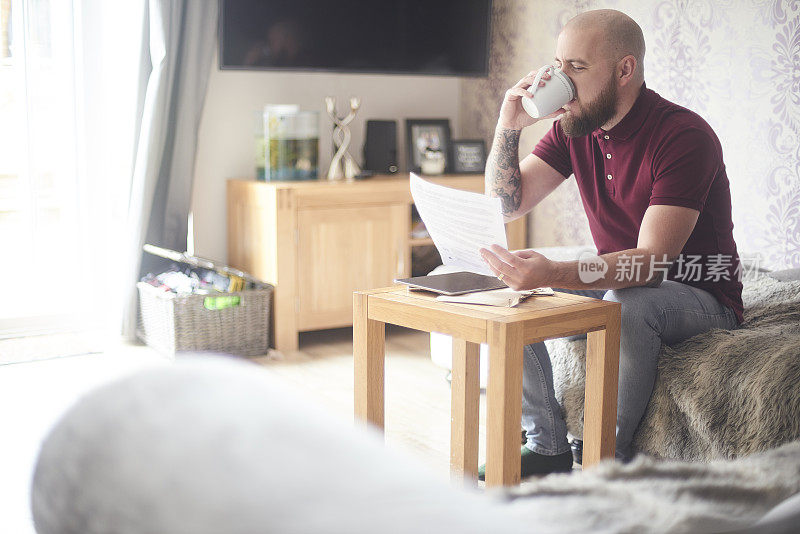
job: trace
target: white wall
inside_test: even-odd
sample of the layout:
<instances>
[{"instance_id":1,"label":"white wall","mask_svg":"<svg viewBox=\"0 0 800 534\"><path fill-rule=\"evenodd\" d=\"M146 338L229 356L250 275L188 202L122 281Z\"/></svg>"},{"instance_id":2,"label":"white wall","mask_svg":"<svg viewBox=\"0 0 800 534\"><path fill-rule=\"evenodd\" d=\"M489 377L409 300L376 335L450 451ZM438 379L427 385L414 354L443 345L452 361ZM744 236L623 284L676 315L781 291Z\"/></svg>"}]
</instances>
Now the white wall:
<instances>
[{"instance_id":1,"label":"white wall","mask_svg":"<svg viewBox=\"0 0 800 534\"><path fill-rule=\"evenodd\" d=\"M349 108L349 96L360 96L362 104L351 129L353 136L350 153L362 164L363 131L366 119L393 119L398 121L398 156L403 172L405 168L405 139L404 118L449 118L453 137L461 134L459 110L459 78L449 77L315 73L220 71L215 56L199 131L192 206L194 217L195 255L226 262L226 225L225 180L231 177L255 179L254 144L254 114L268 104L297 104L304 110L320 111L320 173L324 177L332 155L332 124L325 111L324 96L335 96L340 116Z\"/></svg>"}]
</instances>

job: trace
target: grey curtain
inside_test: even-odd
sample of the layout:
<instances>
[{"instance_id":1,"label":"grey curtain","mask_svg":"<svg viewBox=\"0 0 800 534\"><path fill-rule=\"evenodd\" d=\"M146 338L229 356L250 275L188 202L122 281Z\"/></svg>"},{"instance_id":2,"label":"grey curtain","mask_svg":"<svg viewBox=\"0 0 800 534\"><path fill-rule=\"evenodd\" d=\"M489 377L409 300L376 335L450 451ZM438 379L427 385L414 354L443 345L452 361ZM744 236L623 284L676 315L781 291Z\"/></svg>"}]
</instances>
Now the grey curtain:
<instances>
[{"instance_id":1,"label":"grey curtain","mask_svg":"<svg viewBox=\"0 0 800 534\"><path fill-rule=\"evenodd\" d=\"M144 272L159 270L161 262L142 252L143 243L149 243L180 251L185 251L198 130L215 46L218 8L216 0L149 0L145 8L144 27L134 166L128 210L128 258L125 275L126 295L122 334L129 339L135 338L137 303L135 284Z\"/></svg>"}]
</instances>

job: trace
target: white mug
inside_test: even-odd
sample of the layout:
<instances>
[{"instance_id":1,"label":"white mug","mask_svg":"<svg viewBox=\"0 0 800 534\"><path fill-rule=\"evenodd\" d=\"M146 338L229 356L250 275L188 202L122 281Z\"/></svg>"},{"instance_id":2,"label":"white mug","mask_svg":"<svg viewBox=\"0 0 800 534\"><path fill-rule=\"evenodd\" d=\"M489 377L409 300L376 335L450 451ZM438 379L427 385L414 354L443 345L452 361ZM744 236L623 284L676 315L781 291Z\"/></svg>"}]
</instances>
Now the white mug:
<instances>
[{"instance_id":1,"label":"white mug","mask_svg":"<svg viewBox=\"0 0 800 534\"><path fill-rule=\"evenodd\" d=\"M559 69L551 65L546 65L539 69L531 86L528 91L534 94L533 98L527 97L522 97L522 106L529 115L534 118L542 118L554 112L575 98L575 90L570 78ZM550 71L551 78L542 87L538 85L546 71Z\"/></svg>"}]
</instances>

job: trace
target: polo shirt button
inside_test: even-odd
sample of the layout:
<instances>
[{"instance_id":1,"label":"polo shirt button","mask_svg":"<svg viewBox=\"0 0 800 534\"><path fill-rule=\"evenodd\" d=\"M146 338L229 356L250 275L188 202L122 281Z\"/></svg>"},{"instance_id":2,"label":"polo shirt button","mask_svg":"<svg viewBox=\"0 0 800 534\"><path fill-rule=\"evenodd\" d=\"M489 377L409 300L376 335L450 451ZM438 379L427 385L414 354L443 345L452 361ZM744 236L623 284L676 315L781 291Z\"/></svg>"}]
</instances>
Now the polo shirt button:
<instances>
[{"instance_id":1,"label":"polo shirt button","mask_svg":"<svg viewBox=\"0 0 800 534\"><path fill-rule=\"evenodd\" d=\"M604 139L608 140L610 138L607 134L606 136L605 134Z\"/></svg>"},{"instance_id":2,"label":"polo shirt button","mask_svg":"<svg viewBox=\"0 0 800 534\"><path fill-rule=\"evenodd\" d=\"M612 176L610 173L608 176L607 174L607 179L610 180L612 180Z\"/></svg>"},{"instance_id":3,"label":"polo shirt button","mask_svg":"<svg viewBox=\"0 0 800 534\"><path fill-rule=\"evenodd\" d=\"M610 154L606 154L607 159L611 159L612 155L609 153Z\"/></svg>"}]
</instances>

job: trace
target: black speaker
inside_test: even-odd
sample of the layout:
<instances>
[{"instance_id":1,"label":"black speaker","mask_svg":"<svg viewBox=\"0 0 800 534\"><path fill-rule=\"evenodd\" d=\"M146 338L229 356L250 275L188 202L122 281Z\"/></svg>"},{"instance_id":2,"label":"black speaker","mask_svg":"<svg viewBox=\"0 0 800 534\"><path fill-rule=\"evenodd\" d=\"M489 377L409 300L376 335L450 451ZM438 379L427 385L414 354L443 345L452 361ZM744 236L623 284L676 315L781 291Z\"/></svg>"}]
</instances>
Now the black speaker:
<instances>
[{"instance_id":1,"label":"black speaker","mask_svg":"<svg viewBox=\"0 0 800 534\"><path fill-rule=\"evenodd\" d=\"M364 170L380 173L388 173L393 174L399 171L397 156L397 122L393 120L367 120L366 127L365 142L363 147L364 159Z\"/></svg>"}]
</instances>

